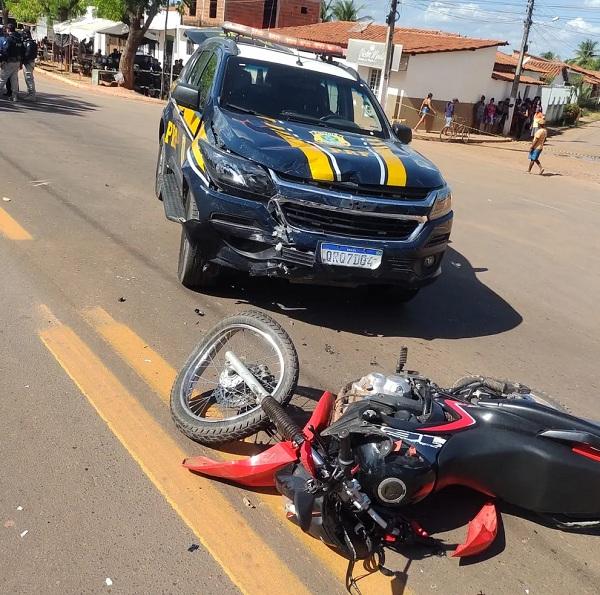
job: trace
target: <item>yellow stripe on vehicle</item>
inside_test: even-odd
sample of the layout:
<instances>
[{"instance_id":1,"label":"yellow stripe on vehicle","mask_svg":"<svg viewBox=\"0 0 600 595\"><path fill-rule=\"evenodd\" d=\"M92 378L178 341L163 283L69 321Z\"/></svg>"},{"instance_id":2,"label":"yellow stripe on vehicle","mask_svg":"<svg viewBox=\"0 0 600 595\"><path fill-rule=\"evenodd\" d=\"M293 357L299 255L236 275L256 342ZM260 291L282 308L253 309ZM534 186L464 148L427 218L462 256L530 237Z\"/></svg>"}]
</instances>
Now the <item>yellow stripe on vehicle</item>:
<instances>
[{"instance_id":1,"label":"yellow stripe on vehicle","mask_svg":"<svg viewBox=\"0 0 600 595\"><path fill-rule=\"evenodd\" d=\"M406 186L407 180L407 175L405 167L402 161L388 146L383 143L371 143L372 148L383 160L387 169L386 184L389 186Z\"/></svg>"},{"instance_id":2,"label":"yellow stripe on vehicle","mask_svg":"<svg viewBox=\"0 0 600 595\"><path fill-rule=\"evenodd\" d=\"M191 473L180 464L186 455L132 394L120 382L70 327L60 323L39 332L43 343L147 476L220 565L233 582L243 593L280 595L281 593L308 594L308 589L296 575L288 569L286 562L269 547L248 524L244 517L230 504L212 482Z\"/></svg>"},{"instance_id":3,"label":"yellow stripe on vehicle","mask_svg":"<svg viewBox=\"0 0 600 595\"><path fill-rule=\"evenodd\" d=\"M194 140L191 146L192 153L197 164L201 170L205 171L205 165L203 156L197 140Z\"/></svg>"},{"instance_id":4,"label":"yellow stripe on vehicle","mask_svg":"<svg viewBox=\"0 0 600 595\"><path fill-rule=\"evenodd\" d=\"M18 223L12 216L7 213L4 209L0 208L0 234L9 239L18 241L29 240L33 239L29 232Z\"/></svg>"},{"instance_id":5,"label":"yellow stripe on vehicle","mask_svg":"<svg viewBox=\"0 0 600 595\"><path fill-rule=\"evenodd\" d=\"M169 403L171 389L176 377L176 370L163 358L142 338L126 325L114 320L107 311L100 307L83 311L84 318L108 344L154 391L165 404ZM323 564L325 569L340 581L345 580L347 561L324 545L305 533L297 525L285 520L284 525L292 534L293 538L297 540ZM367 572L357 566L357 573L361 574L359 585L361 592L365 595L375 595L390 594L394 592L390 579L378 572ZM255 497L267 506L276 518L283 519L283 507L281 495L257 492ZM237 457L225 452L215 452L211 455L229 460ZM404 589L405 595L411 595L410 590ZM245 444L247 448L252 444Z\"/></svg>"},{"instance_id":6,"label":"yellow stripe on vehicle","mask_svg":"<svg viewBox=\"0 0 600 595\"><path fill-rule=\"evenodd\" d=\"M291 146L300 150L306 157L311 176L314 180L329 181L334 181L334 171L327 155L320 149L316 146L302 140L267 123L271 130Z\"/></svg>"}]
</instances>

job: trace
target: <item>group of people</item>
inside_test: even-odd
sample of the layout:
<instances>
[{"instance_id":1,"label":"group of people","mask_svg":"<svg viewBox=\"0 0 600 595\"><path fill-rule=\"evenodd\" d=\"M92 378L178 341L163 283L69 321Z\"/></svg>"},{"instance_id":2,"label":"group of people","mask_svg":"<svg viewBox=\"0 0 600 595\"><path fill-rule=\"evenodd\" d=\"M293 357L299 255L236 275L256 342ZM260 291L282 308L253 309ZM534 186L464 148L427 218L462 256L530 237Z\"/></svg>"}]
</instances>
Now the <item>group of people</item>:
<instances>
[{"instance_id":1,"label":"group of people","mask_svg":"<svg viewBox=\"0 0 600 595\"><path fill-rule=\"evenodd\" d=\"M36 41L32 37L29 28L17 31L13 24L9 23L0 30L0 94L4 94L16 103L18 99L19 81L18 74L21 69L23 70L27 91L27 97L34 101L36 97L34 74L35 62L38 50Z\"/></svg>"},{"instance_id":2,"label":"group of people","mask_svg":"<svg viewBox=\"0 0 600 595\"><path fill-rule=\"evenodd\" d=\"M479 101L474 104L473 111L473 128L480 131L490 133L501 133L504 127L511 106L509 98L501 100L496 104L495 98L491 98L486 104L486 98L482 95Z\"/></svg>"},{"instance_id":3,"label":"group of people","mask_svg":"<svg viewBox=\"0 0 600 595\"><path fill-rule=\"evenodd\" d=\"M107 55L103 55L100 49L93 55L92 62L93 68L101 69L118 70L122 54L115 47L112 52Z\"/></svg>"}]
</instances>

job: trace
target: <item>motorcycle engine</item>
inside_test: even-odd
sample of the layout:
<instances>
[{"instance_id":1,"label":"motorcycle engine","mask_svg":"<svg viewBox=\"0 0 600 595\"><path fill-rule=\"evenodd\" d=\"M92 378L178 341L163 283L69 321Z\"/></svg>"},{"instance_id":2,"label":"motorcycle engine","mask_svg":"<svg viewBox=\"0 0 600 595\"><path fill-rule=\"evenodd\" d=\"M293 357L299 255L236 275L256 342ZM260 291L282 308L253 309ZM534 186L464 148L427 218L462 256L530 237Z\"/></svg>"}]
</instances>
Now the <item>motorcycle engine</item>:
<instances>
[{"instance_id":1,"label":"motorcycle engine","mask_svg":"<svg viewBox=\"0 0 600 595\"><path fill-rule=\"evenodd\" d=\"M415 393L415 383L427 383L426 379L414 374L385 375L381 373L372 373L344 387L336 399L333 416L333 422L352 416L352 411L367 403L371 405L360 417L363 421L366 413L374 412L377 419L378 406L374 403L384 401L388 405L386 411L390 417L406 422L406 430L398 430L382 437L381 425L373 423L373 433L369 434L368 427L361 426L359 437L355 438L354 452L360 465L360 470L357 477L364 490L375 503L387 507L400 507L417 502L429 494L433 488L435 480L435 472L431 463L422 453L422 447L416 442L411 440L411 420L418 423L418 416L405 410L402 404L408 400L413 401L419 408Z\"/></svg>"}]
</instances>

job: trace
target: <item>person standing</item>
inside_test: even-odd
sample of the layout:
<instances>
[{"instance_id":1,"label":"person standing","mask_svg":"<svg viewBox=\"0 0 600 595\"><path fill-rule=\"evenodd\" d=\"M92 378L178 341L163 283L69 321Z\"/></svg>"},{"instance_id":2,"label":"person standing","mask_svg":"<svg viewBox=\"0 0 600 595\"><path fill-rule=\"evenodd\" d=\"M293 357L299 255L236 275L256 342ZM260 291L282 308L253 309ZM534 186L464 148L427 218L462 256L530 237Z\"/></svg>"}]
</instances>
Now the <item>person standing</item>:
<instances>
[{"instance_id":1,"label":"person standing","mask_svg":"<svg viewBox=\"0 0 600 595\"><path fill-rule=\"evenodd\" d=\"M445 126L448 127L450 126L454 118L456 104L460 101L456 98L451 101L448 101L445 107L445 113L444 111L445 119Z\"/></svg>"},{"instance_id":2,"label":"person standing","mask_svg":"<svg viewBox=\"0 0 600 595\"><path fill-rule=\"evenodd\" d=\"M9 23L5 27L6 35L0 39L0 93L3 91L9 81L10 81L12 95L11 98L14 103L18 100L18 72L21 66L21 62L23 53L23 43L20 35L16 33L13 24Z\"/></svg>"},{"instance_id":3,"label":"person standing","mask_svg":"<svg viewBox=\"0 0 600 595\"><path fill-rule=\"evenodd\" d=\"M23 41L23 57L22 61L23 65L25 82L28 90L27 97L34 101L36 100L36 93L34 75L33 73L38 50L37 42L33 40L29 29L25 29L22 35Z\"/></svg>"},{"instance_id":4,"label":"person standing","mask_svg":"<svg viewBox=\"0 0 600 595\"><path fill-rule=\"evenodd\" d=\"M538 120L538 128L534 135L529 153L529 158L530 162L529 164L528 173L531 173L534 163L538 166L540 175L544 174L544 170L539 159L543 149L547 136L547 130L545 126L545 120Z\"/></svg>"},{"instance_id":5,"label":"person standing","mask_svg":"<svg viewBox=\"0 0 600 595\"><path fill-rule=\"evenodd\" d=\"M421 117L416 125L413 129L413 131L417 131L418 127L423 123L427 116L431 113L435 115L436 113L432 106L432 100L433 94L429 92L427 96L423 101L420 108L419 113Z\"/></svg>"},{"instance_id":6,"label":"person standing","mask_svg":"<svg viewBox=\"0 0 600 595\"><path fill-rule=\"evenodd\" d=\"M481 130L483 124L485 109L485 97L486 96L482 95L479 101L473 105L473 128L477 130Z\"/></svg>"},{"instance_id":7,"label":"person standing","mask_svg":"<svg viewBox=\"0 0 600 595\"><path fill-rule=\"evenodd\" d=\"M495 99L491 98L489 102L485 108L485 118L484 131L488 132L492 132L496 119L497 107L495 103Z\"/></svg>"}]
</instances>

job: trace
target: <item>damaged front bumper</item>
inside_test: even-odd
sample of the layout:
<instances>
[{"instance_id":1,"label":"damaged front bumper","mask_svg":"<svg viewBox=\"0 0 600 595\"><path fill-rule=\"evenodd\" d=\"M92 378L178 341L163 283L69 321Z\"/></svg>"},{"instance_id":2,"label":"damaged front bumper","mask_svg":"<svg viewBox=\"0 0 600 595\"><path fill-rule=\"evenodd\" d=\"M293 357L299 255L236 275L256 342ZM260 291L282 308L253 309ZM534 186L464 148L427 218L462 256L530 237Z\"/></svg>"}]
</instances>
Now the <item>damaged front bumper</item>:
<instances>
[{"instance_id":1,"label":"damaged front bumper","mask_svg":"<svg viewBox=\"0 0 600 595\"><path fill-rule=\"evenodd\" d=\"M336 191L328 191L276 178L279 192L272 198L264 202L235 196L198 184L191 188L198 207L198 219L184 223L188 236L202 245L202 250L211 262L257 276L271 276L312 283L355 286L369 284L393 284L415 289L433 281L441 273L441 263L451 232L452 212L431 222L427 216L434 198L417 201L402 201L358 196ZM333 243L345 246L383 250L381 264L374 270L325 264L321 261L320 248L322 243Z\"/></svg>"}]
</instances>

